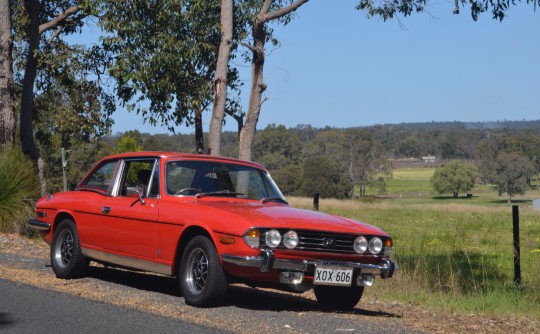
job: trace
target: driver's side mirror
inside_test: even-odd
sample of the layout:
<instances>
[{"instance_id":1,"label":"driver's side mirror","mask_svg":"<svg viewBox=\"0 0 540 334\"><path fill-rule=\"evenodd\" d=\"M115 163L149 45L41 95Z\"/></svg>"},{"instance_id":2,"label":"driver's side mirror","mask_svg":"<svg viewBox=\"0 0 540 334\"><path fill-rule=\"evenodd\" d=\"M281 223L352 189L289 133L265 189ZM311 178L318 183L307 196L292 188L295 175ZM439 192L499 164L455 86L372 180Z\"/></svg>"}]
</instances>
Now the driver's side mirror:
<instances>
[{"instance_id":1,"label":"driver's side mirror","mask_svg":"<svg viewBox=\"0 0 540 334\"><path fill-rule=\"evenodd\" d=\"M137 190L136 193L140 202L142 205L146 205L146 202L144 200L143 193L139 190Z\"/></svg>"}]
</instances>

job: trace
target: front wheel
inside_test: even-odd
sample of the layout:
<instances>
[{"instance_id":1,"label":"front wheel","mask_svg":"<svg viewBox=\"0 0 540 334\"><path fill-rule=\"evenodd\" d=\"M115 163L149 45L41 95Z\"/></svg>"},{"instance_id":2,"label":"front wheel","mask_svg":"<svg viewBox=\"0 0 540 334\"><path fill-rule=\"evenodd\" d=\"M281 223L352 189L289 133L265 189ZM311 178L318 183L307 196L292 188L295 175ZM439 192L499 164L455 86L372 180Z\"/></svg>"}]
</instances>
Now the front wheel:
<instances>
[{"instance_id":1,"label":"front wheel","mask_svg":"<svg viewBox=\"0 0 540 334\"><path fill-rule=\"evenodd\" d=\"M228 283L220 263L216 249L212 242L206 236L198 236L190 240L183 254L179 271L179 278L180 288L186 304L194 306L205 307L216 305L222 301L228 289Z\"/></svg>"},{"instance_id":2,"label":"front wheel","mask_svg":"<svg viewBox=\"0 0 540 334\"><path fill-rule=\"evenodd\" d=\"M317 286L313 289L318 303L322 306L329 309L344 311L353 309L357 305L361 298L364 290L364 286L355 286L347 288L340 287L326 286Z\"/></svg>"},{"instance_id":3,"label":"front wheel","mask_svg":"<svg viewBox=\"0 0 540 334\"><path fill-rule=\"evenodd\" d=\"M89 262L84 256L81 249L78 232L74 222L69 219L65 219L59 223L55 230L51 246L50 258L53 270L57 277L66 279L79 277L83 276L87 269Z\"/></svg>"}]
</instances>

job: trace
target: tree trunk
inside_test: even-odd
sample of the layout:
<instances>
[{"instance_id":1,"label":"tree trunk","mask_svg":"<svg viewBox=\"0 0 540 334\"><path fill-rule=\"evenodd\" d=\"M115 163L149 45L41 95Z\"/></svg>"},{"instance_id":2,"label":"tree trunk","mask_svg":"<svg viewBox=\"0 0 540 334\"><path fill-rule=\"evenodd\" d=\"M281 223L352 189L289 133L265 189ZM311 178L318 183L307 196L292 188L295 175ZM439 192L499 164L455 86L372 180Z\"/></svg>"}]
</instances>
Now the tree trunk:
<instances>
[{"instance_id":1,"label":"tree trunk","mask_svg":"<svg viewBox=\"0 0 540 334\"><path fill-rule=\"evenodd\" d=\"M35 52L38 50L40 38L39 27L40 22L39 15L40 6L38 0L27 0L26 4L29 11L30 25L28 51L23 82L20 118L20 136L22 151L27 156L36 164L41 185L41 191L42 195L46 195L46 181L44 177L44 163L33 136L33 127L32 106L34 90L34 85L37 74L37 59Z\"/></svg>"},{"instance_id":2,"label":"tree trunk","mask_svg":"<svg viewBox=\"0 0 540 334\"><path fill-rule=\"evenodd\" d=\"M212 116L210 123L208 143L210 154L215 155L221 155L221 139L222 127L225 111L225 107L227 96L227 72L230 53L232 45L233 23L233 0L221 0L221 39L216 70L216 75L214 83L214 100Z\"/></svg>"},{"instance_id":3,"label":"tree trunk","mask_svg":"<svg viewBox=\"0 0 540 334\"><path fill-rule=\"evenodd\" d=\"M14 105L13 100L13 92L14 88L12 64L12 50L13 42L11 30L12 23L11 20L10 0L0 0L0 148L13 146L15 139L16 126Z\"/></svg>"},{"instance_id":4,"label":"tree trunk","mask_svg":"<svg viewBox=\"0 0 540 334\"><path fill-rule=\"evenodd\" d=\"M261 109L262 94L266 88L263 79L263 72L265 57L264 44L265 46L265 40L264 21L260 20L258 17L254 23L252 33L254 41L252 67L252 81L248 108L248 112L244 126L241 131L239 142L239 158L245 160L251 160L252 154L252 146Z\"/></svg>"},{"instance_id":5,"label":"tree trunk","mask_svg":"<svg viewBox=\"0 0 540 334\"><path fill-rule=\"evenodd\" d=\"M202 123L202 108L197 108L195 111L195 138L196 144L195 151L198 155L204 153L204 141Z\"/></svg>"},{"instance_id":6,"label":"tree trunk","mask_svg":"<svg viewBox=\"0 0 540 334\"><path fill-rule=\"evenodd\" d=\"M263 79L263 72L265 57L265 52L264 48L265 42L265 37L264 25L268 22L282 17L291 13L309 0L296 0L286 7L270 12L270 8L274 0L265 0L261 7L261 9L254 21L252 30L253 44L250 48L253 54L252 63L252 81L248 111L245 123L240 133L239 146L239 159L251 160L253 143L262 103L262 94L266 89Z\"/></svg>"}]
</instances>

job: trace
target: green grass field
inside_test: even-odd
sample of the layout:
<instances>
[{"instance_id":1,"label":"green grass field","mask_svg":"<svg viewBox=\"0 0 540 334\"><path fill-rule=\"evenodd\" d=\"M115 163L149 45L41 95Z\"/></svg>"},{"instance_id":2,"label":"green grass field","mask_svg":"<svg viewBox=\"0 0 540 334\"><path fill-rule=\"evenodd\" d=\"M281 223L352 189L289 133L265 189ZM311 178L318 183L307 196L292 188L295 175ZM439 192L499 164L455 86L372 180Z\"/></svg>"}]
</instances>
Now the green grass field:
<instances>
[{"instance_id":1,"label":"green grass field","mask_svg":"<svg viewBox=\"0 0 540 334\"><path fill-rule=\"evenodd\" d=\"M389 280L378 280L374 286L366 291L366 295L387 300L397 300L440 309L448 312L517 315L540 318L540 238L540 212L533 209L531 204L533 199L540 198L540 191L528 191L525 195L512 199L520 208L520 228L522 284L518 289L514 284L512 220L512 208L505 197L500 197L490 188L473 190L473 198L462 197L455 199L449 195L400 196L382 199L340 201L322 198L320 205L322 211L367 222L382 228L392 236L395 242L393 257L400 267L395 277ZM412 193L421 193L430 186L428 181L434 169L395 170L392 190L407 184ZM298 207L311 208L311 199L289 198L292 205Z\"/></svg>"}]
</instances>

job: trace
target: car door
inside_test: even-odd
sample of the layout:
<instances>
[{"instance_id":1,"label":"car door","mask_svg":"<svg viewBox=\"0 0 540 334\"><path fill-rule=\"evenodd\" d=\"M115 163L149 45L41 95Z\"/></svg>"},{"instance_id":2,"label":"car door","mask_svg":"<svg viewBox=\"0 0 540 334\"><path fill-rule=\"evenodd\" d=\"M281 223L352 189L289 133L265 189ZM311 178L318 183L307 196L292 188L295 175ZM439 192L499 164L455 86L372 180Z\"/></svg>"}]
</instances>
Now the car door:
<instances>
[{"instance_id":1,"label":"car door","mask_svg":"<svg viewBox=\"0 0 540 334\"><path fill-rule=\"evenodd\" d=\"M102 202L101 212L103 218L101 224L101 244L105 250L120 255L147 259L148 260L155 259L157 254L156 240L157 224L159 212L159 159L155 158L145 159L124 159L120 168L120 175L110 197Z\"/></svg>"}]
</instances>

